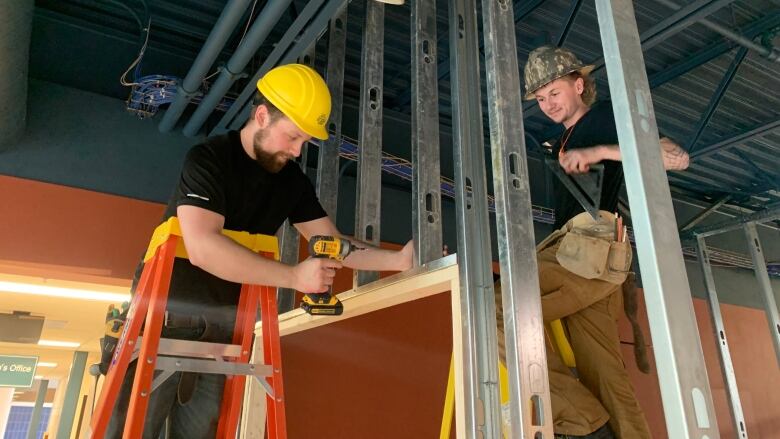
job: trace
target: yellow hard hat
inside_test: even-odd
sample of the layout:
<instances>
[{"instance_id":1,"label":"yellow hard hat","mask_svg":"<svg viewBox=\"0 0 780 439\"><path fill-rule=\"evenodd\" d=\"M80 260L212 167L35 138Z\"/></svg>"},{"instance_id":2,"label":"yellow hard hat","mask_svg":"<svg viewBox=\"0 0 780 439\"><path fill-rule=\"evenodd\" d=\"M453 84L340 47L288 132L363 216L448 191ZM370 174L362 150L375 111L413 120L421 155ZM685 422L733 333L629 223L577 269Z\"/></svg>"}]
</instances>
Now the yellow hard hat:
<instances>
[{"instance_id":1,"label":"yellow hard hat","mask_svg":"<svg viewBox=\"0 0 780 439\"><path fill-rule=\"evenodd\" d=\"M257 83L258 90L275 106L303 131L313 137L323 140L329 138L326 126L331 111L331 97L327 86L322 77L310 67L300 64L290 64L276 67L267 72Z\"/></svg>"}]
</instances>

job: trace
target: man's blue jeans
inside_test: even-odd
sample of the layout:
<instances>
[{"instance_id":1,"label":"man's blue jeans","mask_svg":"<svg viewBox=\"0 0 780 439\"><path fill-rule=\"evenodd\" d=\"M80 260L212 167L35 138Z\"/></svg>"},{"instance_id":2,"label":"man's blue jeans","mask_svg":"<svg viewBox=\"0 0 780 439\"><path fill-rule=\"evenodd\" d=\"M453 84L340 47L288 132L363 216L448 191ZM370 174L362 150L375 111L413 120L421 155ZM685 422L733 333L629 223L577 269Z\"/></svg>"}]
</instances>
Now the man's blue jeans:
<instances>
[{"instance_id":1,"label":"man's blue jeans","mask_svg":"<svg viewBox=\"0 0 780 439\"><path fill-rule=\"evenodd\" d=\"M145 420L143 439L157 439L165 423L165 419L170 416L170 439L211 439L215 438L225 380L225 376L216 374L199 374L193 396L185 404L179 403L178 390L182 372L176 372L151 393ZM135 373L135 361L129 365L105 437L107 439L121 439L129 403L129 398Z\"/></svg>"}]
</instances>

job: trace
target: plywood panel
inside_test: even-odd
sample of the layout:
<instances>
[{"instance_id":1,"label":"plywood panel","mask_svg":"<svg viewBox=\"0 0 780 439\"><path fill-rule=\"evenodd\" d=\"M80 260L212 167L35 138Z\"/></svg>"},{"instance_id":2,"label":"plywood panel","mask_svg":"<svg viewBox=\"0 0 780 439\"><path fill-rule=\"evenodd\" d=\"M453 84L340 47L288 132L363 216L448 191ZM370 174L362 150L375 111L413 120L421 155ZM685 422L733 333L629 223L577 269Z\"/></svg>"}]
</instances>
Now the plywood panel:
<instances>
[{"instance_id":1,"label":"plywood panel","mask_svg":"<svg viewBox=\"0 0 780 439\"><path fill-rule=\"evenodd\" d=\"M438 436L451 352L450 296L444 293L314 329L293 334L282 338L289 438L316 437L320 439L367 438L430 438Z\"/></svg>"}]
</instances>

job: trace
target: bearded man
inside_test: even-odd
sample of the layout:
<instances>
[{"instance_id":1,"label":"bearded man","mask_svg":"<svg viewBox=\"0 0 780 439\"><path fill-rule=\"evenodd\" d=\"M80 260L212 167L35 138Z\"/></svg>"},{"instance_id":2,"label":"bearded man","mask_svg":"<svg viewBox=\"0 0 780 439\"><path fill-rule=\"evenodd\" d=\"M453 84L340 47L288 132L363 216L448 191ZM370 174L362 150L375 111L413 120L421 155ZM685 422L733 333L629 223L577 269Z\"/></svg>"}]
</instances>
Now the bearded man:
<instances>
[{"instance_id":1,"label":"bearded man","mask_svg":"<svg viewBox=\"0 0 780 439\"><path fill-rule=\"evenodd\" d=\"M315 235L341 236L319 202L311 182L292 159L300 155L303 145L313 137L324 140L329 136L326 129L332 99L325 81L312 69L299 63L275 67L259 80L251 117L241 130L210 138L190 150L186 157L177 187L167 207L163 221L177 216L189 259L175 258L162 337L222 343L231 343L241 283L289 288L306 293L326 293L342 263L326 258L310 258L293 266L261 257L224 235L223 230L273 235L287 218L306 240ZM144 429L144 438L158 438L166 417L170 417L172 438L215 438L225 378L221 375L176 372L151 393ZM411 241L400 251L383 250L360 243L365 250L348 256L342 264L354 269L402 271L411 267L413 248ZM120 438L132 387L135 365L131 362L105 437Z\"/></svg>"}]
</instances>

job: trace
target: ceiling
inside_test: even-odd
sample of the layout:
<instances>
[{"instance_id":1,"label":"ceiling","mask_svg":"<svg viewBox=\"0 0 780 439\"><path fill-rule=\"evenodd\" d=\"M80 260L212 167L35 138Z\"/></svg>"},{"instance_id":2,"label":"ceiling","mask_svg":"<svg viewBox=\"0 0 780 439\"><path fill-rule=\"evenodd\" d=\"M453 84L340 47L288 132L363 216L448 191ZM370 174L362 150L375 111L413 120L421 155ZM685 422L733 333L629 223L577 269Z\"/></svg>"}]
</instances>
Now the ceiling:
<instances>
[{"instance_id":1,"label":"ceiling","mask_svg":"<svg viewBox=\"0 0 780 439\"><path fill-rule=\"evenodd\" d=\"M13 292L0 288L0 313L10 314L14 311L27 312L34 316L45 316L40 340L74 343L77 346L61 347L53 347L34 344L0 342L0 355L38 356L38 362L56 363L56 367L39 367L35 373L46 379L55 380L67 377L75 350L88 352L89 364L98 361L100 349L99 340L103 335L105 316L110 301L89 300ZM119 294L129 296L129 285L103 284L45 279L40 277L0 274L0 282L11 282L34 286L45 286Z\"/></svg>"},{"instance_id":2,"label":"ceiling","mask_svg":"<svg viewBox=\"0 0 780 439\"><path fill-rule=\"evenodd\" d=\"M650 0L634 3L640 34L644 37L663 31L654 38L643 38L644 55L660 131L690 150L693 160L689 171L669 174L675 196L710 204L728 195L731 199L721 210L739 206L753 210L780 201L780 92L779 63L768 59L756 50L739 51L743 47L712 28L724 28L768 49L779 43L780 3L776 0L722 0L690 2L705 5L718 5L703 21L685 18L670 28L669 23L676 13L671 0ZM106 0L36 0L34 16L30 76L126 100L130 90L119 83L119 78L137 55L144 35L138 24L151 20L147 47L139 71L141 76L155 74L184 78L224 7L226 0L136 0L122 3ZM586 61L597 61L602 57L594 0L534 0L515 2L519 63L524 63L530 50L542 43L561 41ZM409 121L410 59L410 3L402 6L385 6L384 106L386 115ZM360 65L364 1L353 1L349 3L344 105L355 107L359 99ZM451 126L447 1L437 1L439 94L442 129ZM312 4L344 3L331 0L306 1L292 1L246 68L250 78L300 16L317 9ZM230 59L248 28L248 18L266 13L266 0L252 1L211 68L212 75ZM554 137L558 131L531 102L524 107L525 125L531 144ZM317 43L316 64L323 72L326 65L327 38L324 34ZM404 158L410 158L409 146L385 143L385 151ZM248 78L237 79L227 96L232 99L247 87ZM451 151L442 151L442 173L452 176ZM609 95L603 68L596 73L600 97ZM202 132L207 133L223 116L219 110L212 113ZM179 123L185 123L196 105L191 105ZM733 76L729 82L725 79L733 66ZM216 77L210 75L205 86Z\"/></svg>"}]
</instances>

